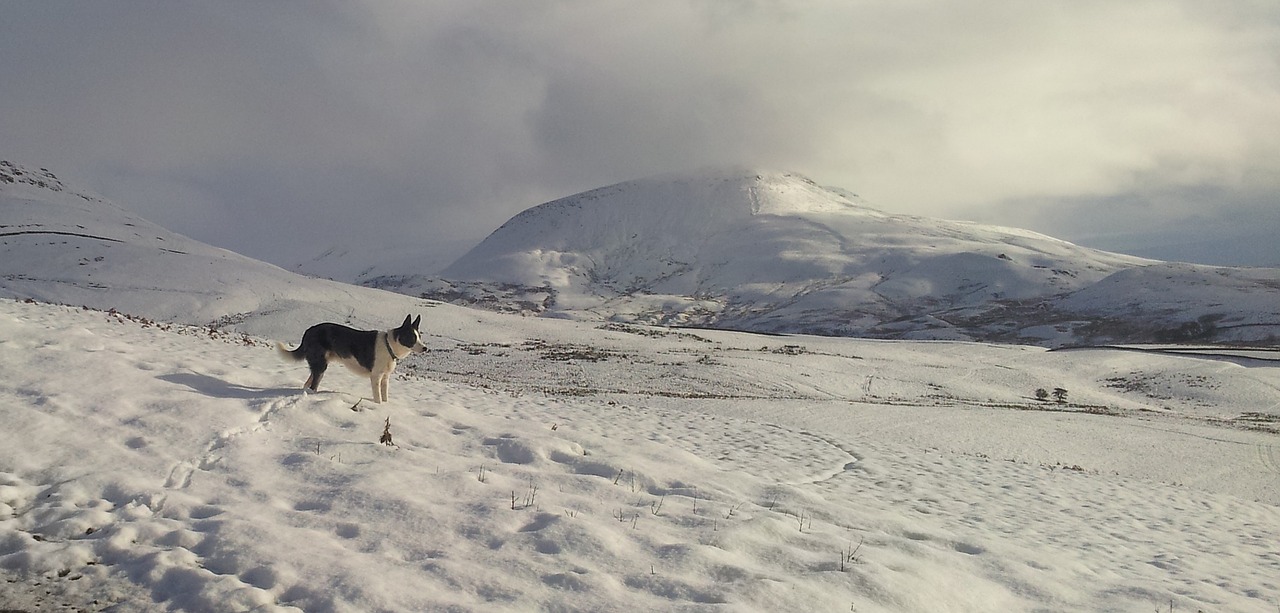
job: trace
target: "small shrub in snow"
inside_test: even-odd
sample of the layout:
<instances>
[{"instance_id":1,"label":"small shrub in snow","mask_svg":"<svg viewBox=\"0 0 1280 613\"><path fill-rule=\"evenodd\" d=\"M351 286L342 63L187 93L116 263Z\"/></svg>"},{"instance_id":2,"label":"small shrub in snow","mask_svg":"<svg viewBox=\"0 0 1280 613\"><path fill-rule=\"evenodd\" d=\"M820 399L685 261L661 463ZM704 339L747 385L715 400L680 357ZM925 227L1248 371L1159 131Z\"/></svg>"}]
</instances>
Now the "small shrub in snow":
<instances>
[{"instance_id":1,"label":"small shrub in snow","mask_svg":"<svg viewBox=\"0 0 1280 613\"><path fill-rule=\"evenodd\" d=\"M392 435L390 430L389 417L387 417L384 425L384 429L378 442L388 446L394 446L392 439Z\"/></svg>"},{"instance_id":2,"label":"small shrub in snow","mask_svg":"<svg viewBox=\"0 0 1280 613\"><path fill-rule=\"evenodd\" d=\"M650 507L651 509L651 513L656 516L660 515L663 504L665 500L665 494L657 500L651 503Z\"/></svg>"},{"instance_id":3,"label":"small shrub in snow","mask_svg":"<svg viewBox=\"0 0 1280 613\"><path fill-rule=\"evenodd\" d=\"M861 563L861 559L858 553L865 539L863 536L855 547L850 540L850 548L841 550L841 558L839 568L841 572L845 571L847 566L851 564L857 564Z\"/></svg>"}]
</instances>

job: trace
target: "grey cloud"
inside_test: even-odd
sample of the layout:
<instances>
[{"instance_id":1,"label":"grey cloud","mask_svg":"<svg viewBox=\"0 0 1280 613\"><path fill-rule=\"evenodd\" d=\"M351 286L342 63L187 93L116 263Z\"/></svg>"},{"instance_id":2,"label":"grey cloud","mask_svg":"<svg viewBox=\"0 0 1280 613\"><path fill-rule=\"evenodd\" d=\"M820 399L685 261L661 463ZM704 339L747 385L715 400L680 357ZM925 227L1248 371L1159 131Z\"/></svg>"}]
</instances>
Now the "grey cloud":
<instances>
[{"instance_id":1,"label":"grey cloud","mask_svg":"<svg viewBox=\"0 0 1280 613\"><path fill-rule=\"evenodd\" d=\"M179 232L285 265L323 250L322 241L476 242L513 213L548 199L638 176L710 165L753 164L792 170L859 193L886 210L1023 225L1066 238L1095 236L1122 223L1136 232L1163 222L1172 240L1200 214L1243 220L1280 191L1280 67L1280 22L1267 2L1225 2L920 3L656 2L423 3L315 2L184 4L104 1L91 3L47 2L8 6L0 31L0 139L6 156L56 170ZM1115 204L1133 194L1163 194L1126 209ZM1199 190L1224 195L1206 200L1165 197Z\"/></svg>"},{"instance_id":2,"label":"grey cloud","mask_svg":"<svg viewBox=\"0 0 1280 613\"><path fill-rule=\"evenodd\" d=\"M970 216L978 220L1033 229L1086 246L1162 260L1182 261L1225 266L1257 266L1280 267L1280 252L1275 239L1280 235L1280 208L1275 192L1205 187L1125 192L1101 197L1051 199L1007 202L983 209L969 211Z\"/></svg>"}]
</instances>

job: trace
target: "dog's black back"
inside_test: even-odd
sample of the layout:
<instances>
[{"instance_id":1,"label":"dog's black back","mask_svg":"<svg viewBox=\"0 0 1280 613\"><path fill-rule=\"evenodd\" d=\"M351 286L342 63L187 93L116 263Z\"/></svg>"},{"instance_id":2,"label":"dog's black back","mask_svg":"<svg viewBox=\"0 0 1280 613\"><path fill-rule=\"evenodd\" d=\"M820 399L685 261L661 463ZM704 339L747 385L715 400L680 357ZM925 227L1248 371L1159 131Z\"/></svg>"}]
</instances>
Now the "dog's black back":
<instances>
[{"instance_id":1,"label":"dog's black back","mask_svg":"<svg viewBox=\"0 0 1280 613\"><path fill-rule=\"evenodd\" d=\"M311 327L305 331L300 345L296 352L301 352L313 371L323 371L327 364L326 355L330 353L344 359L355 359L359 365L367 370L372 370L375 358L377 331L358 330L337 323L322 323Z\"/></svg>"},{"instance_id":2,"label":"dog's black back","mask_svg":"<svg viewBox=\"0 0 1280 613\"><path fill-rule=\"evenodd\" d=\"M374 367L377 335L377 331L358 330L337 323L321 323L308 328L304 333L299 347L291 351L280 348L295 359L306 359L311 373L305 386L316 392L327 367L330 356L349 360L353 359L363 368L368 371Z\"/></svg>"}]
</instances>

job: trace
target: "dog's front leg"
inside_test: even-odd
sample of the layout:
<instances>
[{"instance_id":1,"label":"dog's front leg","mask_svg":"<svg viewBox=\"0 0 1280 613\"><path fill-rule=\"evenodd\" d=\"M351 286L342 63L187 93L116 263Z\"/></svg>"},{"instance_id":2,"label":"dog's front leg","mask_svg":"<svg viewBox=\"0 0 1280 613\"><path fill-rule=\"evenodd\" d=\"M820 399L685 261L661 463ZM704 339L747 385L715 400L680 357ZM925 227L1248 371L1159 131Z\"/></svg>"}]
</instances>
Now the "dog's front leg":
<instances>
[{"instance_id":1,"label":"dog's front leg","mask_svg":"<svg viewBox=\"0 0 1280 613\"><path fill-rule=\"evenodd\" d=\"M384 375L381 379L381 400L380 402L384 403L388 401L389 397L389 385L390 373Z\"/></svg>"},{"instance_id":2,"label":"dog's front leg","mask_svg":"<svg viewBox=\"0 0 1280 613\"><path fill-rule=\"evenodd\" d=\"M378 403L383 403L381 384L381 378L379 375L375 374L371 376L371 381L373 400Z\"/></svg>"}]
</instances>

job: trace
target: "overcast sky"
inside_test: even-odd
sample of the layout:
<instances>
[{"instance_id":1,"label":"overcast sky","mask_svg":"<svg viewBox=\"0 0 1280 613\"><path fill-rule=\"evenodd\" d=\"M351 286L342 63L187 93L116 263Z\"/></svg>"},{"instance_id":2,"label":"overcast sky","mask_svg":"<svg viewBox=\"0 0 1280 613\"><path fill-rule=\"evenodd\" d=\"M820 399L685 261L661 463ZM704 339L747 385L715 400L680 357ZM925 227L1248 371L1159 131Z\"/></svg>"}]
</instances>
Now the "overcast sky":
<instances>
[{"instance_id":1,"label":"overcast sky","mask_svg":"<svg viewBox=\"0 0 1280 613\"><path fill-rule=\"evenodd\" d=\"M422 245L426 251L458 255L519 210L575 192L663 172L738 164L793 171L857 193L882 210L1025 227L1083 244L1156 257L1218 263L1280 266L1280 9L1275 0L858 1L772 2L767 0L516 2L377 2L304 0L264 2L80 1L6 2L0 20L0 158L46 168L180 233L278 264L291 265L336 244Z\"/></svg>"}]
</instances>

